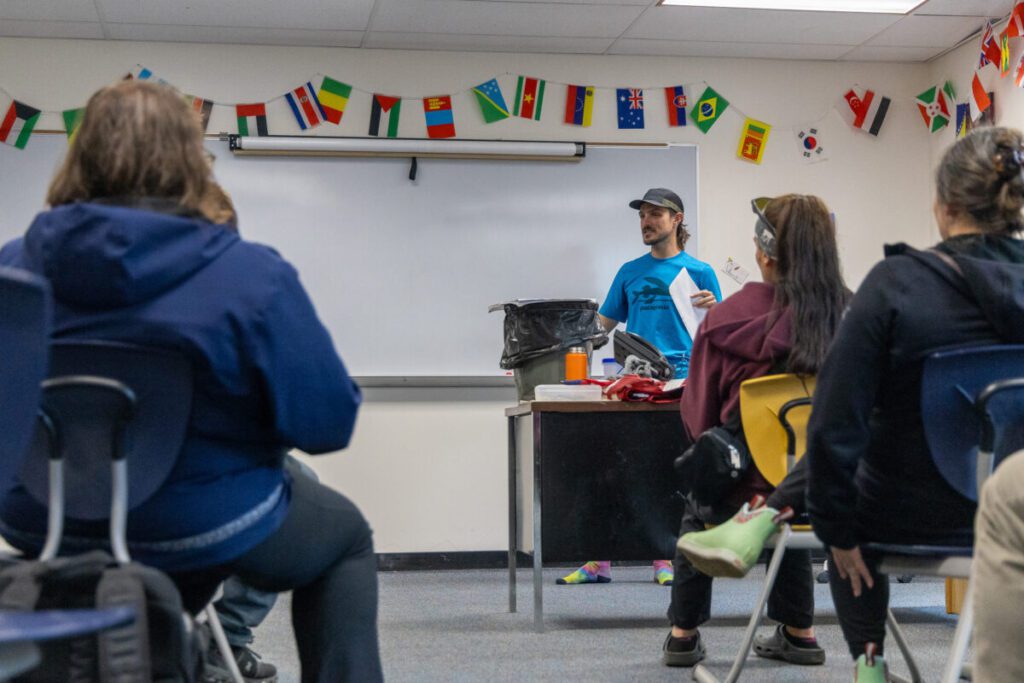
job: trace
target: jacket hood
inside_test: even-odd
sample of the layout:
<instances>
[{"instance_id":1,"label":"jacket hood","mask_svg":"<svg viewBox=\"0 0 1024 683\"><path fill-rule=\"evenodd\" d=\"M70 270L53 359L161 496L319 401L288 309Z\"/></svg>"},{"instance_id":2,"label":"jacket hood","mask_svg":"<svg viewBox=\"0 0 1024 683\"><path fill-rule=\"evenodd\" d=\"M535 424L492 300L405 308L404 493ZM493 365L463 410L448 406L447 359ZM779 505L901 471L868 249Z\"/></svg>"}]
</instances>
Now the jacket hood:
<instances>
[{"instance_id":1,"label":"jacket hood","mask_svg":"<svg viewBox=\"0 0 1024 683\"><path fill-rule=\"evenodd\" d=\"M1008 343L1024 343L1024 241L1007 236L982 234L954 237L939 244L937 250L951 257L959 268L959 274L933 254L917 251L900 244L892 251L913 256L938 272L955 287L968 294L975 302L1001 338Z\"/></svg>"},{"instance_id":2,"label":"jacket hood","mask_svg":"<svg viewBox=\"0 0 1024 683\"><path fill-rule=\"evenodd\" d=\"M209 263L239 239L236 234L193 215L183 215L175 204L158 200L143 201L127 206L92 203L77 203L61 206L38 214L24 237L25 256L31 266L51 282L56 299L64 303L95 308L107 308L131 305L146 301L173 287Z\"/></svg>"},{"instance_id":3,"label":"jacket hood","mask_svg":"<svg viewBox=\"0 0 1024 683\"><path fill-rule=\"evenodd\" d=\"M790 329L791 316L788 309L781 312L774 309L775 288L772 284L754 282L747 284L739 291L709 311L701 332L713 346L750 361L769 362L786 358L791 348Z\"/></svg>"}]
</instances>

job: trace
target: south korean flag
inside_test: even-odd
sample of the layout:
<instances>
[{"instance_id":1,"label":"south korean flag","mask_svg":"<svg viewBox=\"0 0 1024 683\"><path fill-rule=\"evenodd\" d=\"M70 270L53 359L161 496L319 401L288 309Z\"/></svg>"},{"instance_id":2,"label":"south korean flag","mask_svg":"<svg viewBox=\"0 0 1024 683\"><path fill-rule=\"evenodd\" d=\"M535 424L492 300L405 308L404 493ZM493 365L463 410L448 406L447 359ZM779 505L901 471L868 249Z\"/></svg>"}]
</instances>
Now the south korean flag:
<instances>
[{"instance_id":1,"label":"south korean flag","mask_svg":"<svg viewBox=\"0 0 1024 683\"><path fill-rule=\"evenodd\" d=\"M820 131L815 126L804 126L795 131L802 159L807 163L816 163L828 159L827 153L822 143L822 139Z\"/></svg>"}]
</instances>

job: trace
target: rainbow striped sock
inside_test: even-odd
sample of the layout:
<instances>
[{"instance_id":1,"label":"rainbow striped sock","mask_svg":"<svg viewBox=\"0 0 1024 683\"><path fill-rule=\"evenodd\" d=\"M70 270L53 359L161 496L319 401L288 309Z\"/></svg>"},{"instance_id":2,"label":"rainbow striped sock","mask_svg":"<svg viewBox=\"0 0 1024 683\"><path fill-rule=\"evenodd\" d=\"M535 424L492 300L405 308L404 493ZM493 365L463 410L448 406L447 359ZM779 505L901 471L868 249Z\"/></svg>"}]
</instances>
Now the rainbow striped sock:
<instances>
[{"instance_id":1,"label":"rainbow striped sock","mask_svg":"<svg viewBox=\"0 0 1024 683\"><path fill-rule=\"evenodd\" d=\"M573 572L561 578L557 579L556 583L560 585L570 585L590 583L607 583L611 581L610 572L610 561L589 561Z\"/></svg>"},{"instance_id":2,"label":"rainbow striped sock","mask_svg":"<svg viewBox=\"0 0 1024 683\"><path fill-rule=\"evenodd\" d=\"M656 560L653 562L654 574L654 579L659 585L666 586L671 586L674 579L674 572L671 560Z\"/></svg>"}]
</instances>

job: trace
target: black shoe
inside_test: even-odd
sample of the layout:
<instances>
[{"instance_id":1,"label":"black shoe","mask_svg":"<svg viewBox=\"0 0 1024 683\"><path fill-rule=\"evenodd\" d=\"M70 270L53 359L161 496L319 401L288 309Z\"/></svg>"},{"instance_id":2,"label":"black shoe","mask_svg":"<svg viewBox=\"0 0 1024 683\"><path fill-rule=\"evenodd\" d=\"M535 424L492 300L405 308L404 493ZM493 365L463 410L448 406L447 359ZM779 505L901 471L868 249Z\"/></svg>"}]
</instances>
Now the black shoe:
<instances>
[{"instance_id":1,"label":"black shoe","mask_svg":"<svg viewBox=\"0 0 1024 683\"><path fill-rule=\"evenodd\" d=\"M239 647L231 646L235 661L246 683L277 683L277 671L274 665L261 661L259 655L247 647ZM232 683L230 673L215 643L211 643L206 660L203 678L203 683Z\"/></svg>"},{"instance_id":2,"label":"black shoe","mask_svg":"<svg viewBox=\"0 0 1024 683\"><path fill-rule=\"evenodd\" d=\"M670 631L664 643L662 661L664 665L675 667L692 667L705 658L706 652L699 633L689 638L675 638Z\"/></svg>"},{"instance_id":3,"label":"black shoe","mask_svg":"<svg viewBox=\"0 0 1024 683\"><path fill-rule=\"evenodd\" d=\"M824 651L814 639L805 639L792 636L784 631L784 626L780 623L770 636L759 635L755 637L753 648L757 655L765 658L781 660L800 665L820 665L825 663L826 656Z\"/></svg>"}]
</instances>

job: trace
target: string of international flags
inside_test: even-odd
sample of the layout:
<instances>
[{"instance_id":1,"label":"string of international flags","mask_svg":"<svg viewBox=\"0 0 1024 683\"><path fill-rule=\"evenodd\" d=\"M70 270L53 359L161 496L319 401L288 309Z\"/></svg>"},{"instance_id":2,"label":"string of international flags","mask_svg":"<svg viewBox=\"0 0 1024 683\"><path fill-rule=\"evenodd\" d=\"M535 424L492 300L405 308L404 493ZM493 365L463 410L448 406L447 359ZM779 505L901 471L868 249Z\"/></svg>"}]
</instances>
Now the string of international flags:
<instances>
[{"instance_id":1,"label":"string of international flags","mask_svg":"<svg viewBox=\"0 0 1024 683\"><path fill-rule=\"evenodd\" d=\"M516 117L540 122L550 86L564 86L565 100L558 112L564 125L584 127L591 126L597 91L614 90L618 129L625 130L645 129L646 90L661 90L669 127L684 127L690 122L706 135L730 108L744 118L736 157L760 165L773 126L743 113L706 82L651 88L608 88L589 85L557 83L526 75L506 74L517 78L511 108L496 76L467 90L450 94L413 98L366 91L322 73L273 100L253 103L226 103L182 93L207 128L214 106L233 107L240 136L269 136L267 103L284 99L300 132L328 123L340 127L353 90L372 95L367 136L397 137L403 102L422 107L428 138L456 138L452 96L471 91L485 125ZM1018 0L998 40L991 21L982 30L979 62L973 75L968 102L958 102L952 81L930 87L914 99L928 130L934 134L952 122L955 109L957 137L962 137L982 114L993 107L992 97L982 82L994 68L1002 79L1010 73L1009 39L1024 37L1024 0ZM854 129L878 136L893 99L857 85L848 89L835 105L839 113ZM11 102L1 109L0 141L24 150L43 111L18 100L1 91ZM829 158L818 127L824 115L814 122L792 128L801 157L811 163ZM80 123L84 107L60 111L69 139ZM139 64L124 77L172 85ZM1015 74L1016 85L1024 88L1024 54L1020 55ZM696 90L702 91L691 107L690 94Z\"/></svg>"}]
</instances>

